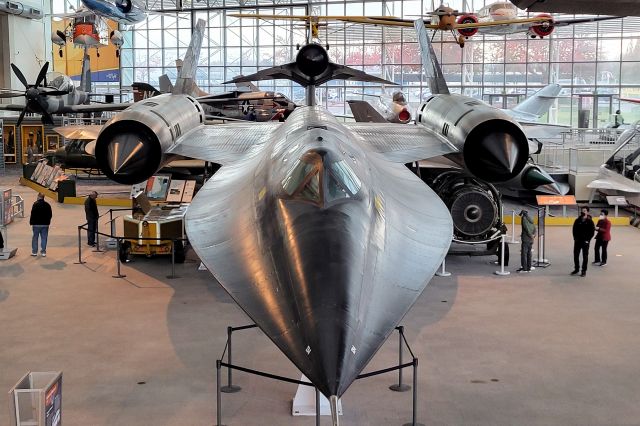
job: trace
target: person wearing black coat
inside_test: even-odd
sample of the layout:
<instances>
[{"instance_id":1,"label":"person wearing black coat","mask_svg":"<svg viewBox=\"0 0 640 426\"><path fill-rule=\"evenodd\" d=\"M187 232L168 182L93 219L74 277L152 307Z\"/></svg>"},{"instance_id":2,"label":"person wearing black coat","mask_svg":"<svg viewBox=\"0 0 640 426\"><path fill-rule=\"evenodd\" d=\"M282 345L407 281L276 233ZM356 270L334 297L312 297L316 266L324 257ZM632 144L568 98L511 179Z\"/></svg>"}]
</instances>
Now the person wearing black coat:
<instances>
[{"instance_id":1,"label":"person wearing black coat","mask_svg":"<svg viewBox=\"0 0 640 426\"><path fill-rule=\"evenodd\" d=\"M88 245L93 247L96 243L96 234L98 227L99 212L97 206L96 200L98 195L96 191L92 191L86 199L84 204L85 212L87 223L87 231Z\"/></svg>"},{"instance_id":2,"label":"person wearing black coat","mask_svg":"<svg viewBox=\"0 0 640 426\"><path fill-rule=\"evenodd\" d=\"M46 257L46 251L48 236L48 232L52 217L52 210L50 205L44 200L44 194L39 193L36 201L31 208L30 223L33 231L32 242L32 251L31 256L37 256L38 240L40 240L41 254L42 257Z\"/></svg>"},{"instance_id":3,"label":"person wearing black coat","mask_svg":"<svg viewBox=\"0 0 640 426\"><path fill-rule=\"evenodd\" d=\"M571 273L571 275L576 275L580 270L580 253L582 253L582 264L581 275L583 278L586 274L588 261L588 256L590 241L593 237L595 233L595 226L592 217L589 213L589 207L583 207L581 210L581 215L575 220L573 225L574 253L574 269Z\"/></svg>"}]
</instances>

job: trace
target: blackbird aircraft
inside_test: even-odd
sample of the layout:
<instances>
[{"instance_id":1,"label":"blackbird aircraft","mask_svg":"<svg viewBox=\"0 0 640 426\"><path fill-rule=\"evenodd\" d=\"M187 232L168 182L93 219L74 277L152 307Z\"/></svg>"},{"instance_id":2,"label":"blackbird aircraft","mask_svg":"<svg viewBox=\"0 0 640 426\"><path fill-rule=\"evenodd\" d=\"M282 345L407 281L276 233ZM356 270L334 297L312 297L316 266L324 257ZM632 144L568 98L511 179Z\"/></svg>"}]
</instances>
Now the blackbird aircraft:
<instances>
[{"instance_id":1,"label":"blackbird aircraft","mask_svg":"<svg viewBox=\"0 0 640 426\"><path fill-rule=\"evenodd\" d=\"M131 184L148 178L175 156L200 159L223 165L195 197L186 214L186 232L197 255L236 302L289 359L329 399L334 426L338 424L337 402L364 368L417 299L443 260L451 241L453 225L447 208L435 193L403 164L448 153L471 173L490 182L505 181L518 175L527 162L528 140L516 125L476 120L468 136L451 139L421 124L414 126L385 123L341 123L327 110L314 104L315 87L333 79L391 83L360 71L330 62L325 48L312 42L300 48L294 62L231 81L289 78L307 88L307 105L296 108L285 122L233 123L222 125L203 125L204 113L192 96L167 94L136 104L111 119L99 134L96 145L96 160L105 174L120 183Z\"/></svg>"}]
</instances>

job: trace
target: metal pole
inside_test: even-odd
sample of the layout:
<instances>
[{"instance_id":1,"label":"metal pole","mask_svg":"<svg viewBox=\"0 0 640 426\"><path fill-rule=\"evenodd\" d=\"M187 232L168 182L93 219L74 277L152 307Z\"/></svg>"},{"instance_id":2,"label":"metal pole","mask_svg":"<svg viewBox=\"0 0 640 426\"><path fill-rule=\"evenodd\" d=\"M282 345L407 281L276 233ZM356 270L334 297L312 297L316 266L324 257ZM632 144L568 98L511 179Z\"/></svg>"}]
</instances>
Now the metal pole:
<instances>
[{"instance_id":1,"label":"metal pole","mask_svg":"<svg viewBox=\"0 0 640 426\"><path fill-rule=\"evenodd\" d=\"M232 368L228 366L228 381L227 386L222 387L220 391L227 393L235 393L241 390L241 386L234 386L232 382ZM229 326L227 329L227 350L228 348L227 355L227 363L232 366L232 336L233 328Z\"/></svg>"},{"instance_id":2,"label":"metal pole","mask_svg":"<svg viewBox=\"0 0 640 426\"><path fill-rule=\"evenodd\" d=\"M172 279L178 278L175 274L175 240L172 240L171 257L171 275L167 276L167 278Z\"/></svg>"},{"instance_id":3,"label":"metal pole","mask_svg":"<svg viewBox=\"0 0 640 426\"><path fill-rule=\"evenodd\" d=\"M315 394L316 414L316 426L320 426L320 418L321 414L320 405L320 394L317 387L315 389Z\"/></svg>"},{"instance_id":4,"label":"metal pole","mask_svg":"<svg viewBox=\"0 0 640 426\"><path fill-rule=\"evenodd\" d=\"M404 392L410 389L410 386L403 384L403 370L401 367L398 371L398 384L394 384L388 387L390 390L398 392ZM398 326L399 340L399 358L398 365L403 365L403 338L404 326Z\"/></svg>"},{"instance_id":5,"label":"metal pole","mask_svg":"<svg viewBox=\"0 0 640 426\"><path fill-rule=\"evenodd\" d=\"M116 278L123 278L127 276L121 274L120 249L121 245L120 238L118 238L117 241L116 259L117 267L117 275L114 275L111 277Z\"/></svg>"},{"instance_id":6,"label":"metal pole","mask_svg":"<svg viewBox=\"0 0 640 426\"><path fill-rule=\"evenodd\" d=\"M451 275L451 273L447 271L446 270L445 263L445 259L443 259L442 263L442 267L441 271L436 272L435 275L443 277L447 277Z\"/></svg>"},{"instance_id":7,"label":"metal pole","mask_svg":"<svg viewBox=\"0 0 640 426\"><path fill-rule=\"evenodd\" d=\"M514 210L512 210L512 236L511 243L515 244L519 242L515 240L516 229L516 225L515 221L516 211Z\"/></svg>"},{"instance_id":8,"label":"metal pole","mask_svg":"<svg viewBox=\"0 0 640 426\"><path fill-rule=\"evenodd\" d=\"M505 239L506 235L502 233L501 238L501 256L500 263L501 267L500 271L496 271L493 273L497 275L504 276L508 275L511 273L509 271L505 271L504 267L505 247Z\"/></svg>"},{"instance_id":9,"label":"metal pole","mask_svg":"<svg viewBox=\"0 0 640 426\"><path fill-rule=\"evenodd\" d=\"M412 412L412 422L404 424L403 426L425 426L422 424L417 422L417 375L418 359L414 357L413 360L413 382L412 405L413 403Z\"/></svg>"},{"instance_id":10,"label":"metal pole","mask_svg":"<svg viewBox=\"0 0 640 426\"><path fill-rule=\"evenodd\" d=\"M222 426L221 419L221 389L220 384L221 380L220 376L221 368L221 361L216 359L216 395L217 411L216 415L217 417L217 421L216 426Z\"/></svg>"},{"instance_id":11,"label":"metal pole","mask_svg":"<svg viewBox=\"0 0 640 426\"><path fill-rule=\"evenodd\" d=\"M100 244L99 240L100 236L99 231L99 216L98 219L96 221L95 236L96 240L96 249L92 251L97 252L102 252L102 250L100 250Z\"/></svg>"},{"instance_id":12,"label":"metal pole","mask_svg":"<svg viewBox=\"0 0 640 426\"><path fill-rule=\"evenodd\" d=\"M78 226L78 262L75 263L77 264L81 264L86 263L82 261L81 243L82 245L81 237L82 225Z\"/></svg>"}]
</instances>

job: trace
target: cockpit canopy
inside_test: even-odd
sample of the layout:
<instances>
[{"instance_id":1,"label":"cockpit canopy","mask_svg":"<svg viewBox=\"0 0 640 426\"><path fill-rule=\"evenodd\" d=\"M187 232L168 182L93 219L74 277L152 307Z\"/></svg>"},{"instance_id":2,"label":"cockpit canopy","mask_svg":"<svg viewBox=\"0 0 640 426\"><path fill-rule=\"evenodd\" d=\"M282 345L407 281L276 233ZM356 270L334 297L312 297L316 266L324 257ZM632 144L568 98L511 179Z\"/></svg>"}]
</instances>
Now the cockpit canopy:
<instances>
[{"instance_id":1,"label":"cockpit canopy","mask_svg":"<svg viewBox=\"0 0 640 426\"><path fill-rule=\"evenodd\" d=\"M51 72L47 74L47 78L48 86L56 89L62 91L69 92L73 90L75 86L71 79L68 76L58 72Z\"/></svg>"},{"instance_id":2,"label":"cockpit canopy","mask_svg":"<svg viewBox=\"0 0 640 426\"><path fill-rule=\"evenodd\" d=\"M334 156L326 151L318 150L311 150L302 155L293 165L287 173L282 183L285 194L292 199L314 203L321 206L327 203L356 196L361 187L361 181L344 159L333 159Z\"/></svg>"}]
</instances>

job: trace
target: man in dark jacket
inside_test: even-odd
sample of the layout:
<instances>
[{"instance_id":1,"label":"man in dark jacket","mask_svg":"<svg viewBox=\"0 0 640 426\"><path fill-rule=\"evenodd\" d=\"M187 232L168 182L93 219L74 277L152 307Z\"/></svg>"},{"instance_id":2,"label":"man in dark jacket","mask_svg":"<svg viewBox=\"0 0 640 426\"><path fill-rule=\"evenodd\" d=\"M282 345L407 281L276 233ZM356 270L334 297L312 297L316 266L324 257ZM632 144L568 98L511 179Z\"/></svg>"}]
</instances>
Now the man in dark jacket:
<instances>
[{"instance_id":1,"label":"man in dark jacket","mask_svg":"<svg viewBox=\"0 0 640 426\"><path fill-rule=\"evenodd\" d=\"M580 269L580 254L582 251L582 270L581 275L583 278L586 274L588 259L588 254L590 242L595 233L595 226L592 217L589 213L589 207L583 207L581 210L581 215L574 221L573 228L574 250L574 269L571 273L571 275L576 275Z\"/></svg>"},{"instance_id":2,"label":"man in dark jacket","mask_svg":"<svg viewBox=\"0 0 640 426\"><path fill-rule=\"evenodd\" d=\"M608 209L602 209L597 223L595 228L597 232L595 239L595 261L592 263L601 266L605 266L607 262L607 250L608 244L611 239L611 223L608 219ZM600 248L602 252L602 257L600 254Z\"/></svg>"},{"instance_id":3,"label":"man in dark jacket","mask_svg":"<svg viewBox=\"0 0 640 426\"><path fill-rule=\"evenodd\" d=\"M516 272L526 273L531 272L532 262L532 248L535 235L535 226L533 221L526 210L522 210L519 215L521 216L521 267Z\"/></svg>"},{"instance_id":4,"label":"man in dark jacket","mask_svg":"<svg viewBox=\"0 0 640 426\"><path fill-rule=\"evenodd\" d=\"M88 245L93 247L95 244L96 233L98 228L98 222L99 214L96 200L98 195L96 191L92 191L86 199L84 204L85 212L87 223L87 231Z\"/></svg>"},{"instance_id":5,"label":"man in dark jacket","mask_svg":"<svg viewBox=\"0 0 640 426\"><path fill-rule=\"evenodd\" d=\"M38 240L40 238L41 253L40 251L42 257L46 257L46 249L48 236L48 232L52 216L52 210L50 205L45 200L44 194L39 193L36 201L32 206L30 218L30 224L33 230L32 243L32 251L31 256L37 256Z\"/></svg>"}]
</instances>

